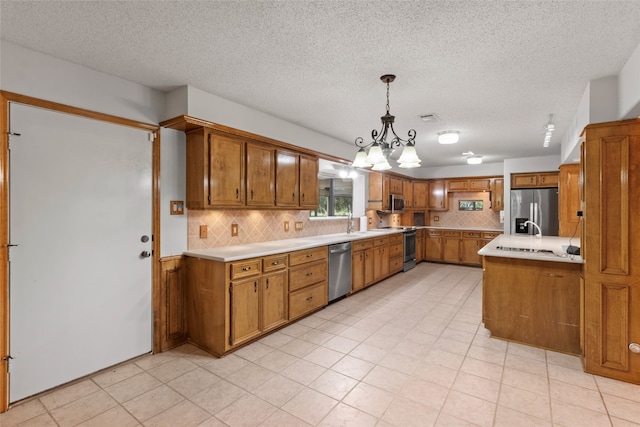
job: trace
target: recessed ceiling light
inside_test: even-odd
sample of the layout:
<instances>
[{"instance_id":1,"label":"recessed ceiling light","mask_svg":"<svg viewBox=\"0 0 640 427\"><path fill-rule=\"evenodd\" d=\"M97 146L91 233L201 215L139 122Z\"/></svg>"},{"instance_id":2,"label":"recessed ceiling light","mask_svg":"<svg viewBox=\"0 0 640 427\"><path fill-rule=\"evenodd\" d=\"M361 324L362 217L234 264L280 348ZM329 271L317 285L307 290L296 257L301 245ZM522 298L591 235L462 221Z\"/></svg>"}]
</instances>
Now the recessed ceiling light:
<instances>
[{"instance_id":1,"label":"recessed ceiling light","mask_svg":"<svg viewBox=\"0 0 640 427\"><path fill-rule=\"evenodd\" d=\"M467 159L467 163L471 165L481 164L482 162L482 157L480 156L474 156L472 157L468 157Z\"/></svg>"},{"instance_id":2,"label":"recessed ceiling light","mask_svg":"<svg viewBox=\"0 0 640 427\"><path fill-rule=\"evenodd\" d=\"M458 142L459 140L459 131L453 130L446 130L448 131L443 131L438 133L438 142L441 144L454 144Z\"/></svg>"}]
</instances>

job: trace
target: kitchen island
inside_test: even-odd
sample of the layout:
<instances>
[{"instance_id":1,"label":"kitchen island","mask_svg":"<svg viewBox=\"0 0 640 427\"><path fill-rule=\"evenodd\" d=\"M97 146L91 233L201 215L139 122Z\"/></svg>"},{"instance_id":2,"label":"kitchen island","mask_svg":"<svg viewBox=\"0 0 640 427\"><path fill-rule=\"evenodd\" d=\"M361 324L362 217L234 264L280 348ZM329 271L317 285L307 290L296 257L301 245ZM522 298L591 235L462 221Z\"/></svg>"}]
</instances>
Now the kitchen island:
<instances>
[{"instance_id":1,"label":"kitchen island","mask_svg":"<svg viewBox=\"0 0 640 427\"><path fill-rule=\"evenodd\" d=\"M491 331L492 337L498 338L571 354L580 354L580 327L581 323L580 294L580 281L583 260L580 256L567 254L566 250L572 242L568 238L501 235L482 248L478 253L483 256L483 283L482 316L485 327Z\"/></svg>"}]
</instances>

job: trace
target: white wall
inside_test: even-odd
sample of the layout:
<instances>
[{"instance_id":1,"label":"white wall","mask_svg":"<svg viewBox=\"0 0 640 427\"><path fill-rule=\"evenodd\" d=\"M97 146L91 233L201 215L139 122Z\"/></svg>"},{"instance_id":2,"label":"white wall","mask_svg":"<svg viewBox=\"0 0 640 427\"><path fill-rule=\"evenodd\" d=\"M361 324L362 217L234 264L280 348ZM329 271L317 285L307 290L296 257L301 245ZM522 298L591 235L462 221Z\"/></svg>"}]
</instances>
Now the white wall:
<instances>
[{"instance_id":1,"label":"white wall","mask_svg":"<svg viewBox=\"0 0 640 427\"><path fill-rule=\"evenodd\" d=\"M161 128L161 191L160 198L161 220L161 256L179 255L187 249L187 211L185 207L183 215L170 215L170 201L186 201L186 176L185 172L186 156L186 137L184 132L170 129Z\"/></svg>"},{"instance_id":2,"label":"white wall","mask_svg":"<svg viewBox=\"0 0 640 427\"><path fill-rule=\"evenodd\" d=\"M418 178L426 179L431 178L446 178L455 177L478 176L482 176L503 175L504 170L504 166L503 162L498 162L496 163L485 163L478 165L461 165L438 167L420 168Z\"/></svg>"},{"instance_id":3,"label":"white wall","mask_svg":"<svg viewBox=\"0 0 640 427\"><path fill-rule=\"evenodd\" d=\"M1 59L0 64L0 89L7 91L151 124L158 124L165 116L165 93L47 55L36 52L2 40L0 46ZM180 132L163 129L161 133L161 175L160 179L161 199L161 256L180 254L187 248L186 241L187 232L186 217L169 216L169 200L184 200L184 147L179 142ZM56 212L48 212L54 222Z\"/></svg>"},{"instance_id":4,"label":"white wall","mask_svg":"<svg viewBox=\"0 0 640 427\"><path fill-rule=\"evenodd\" d=\"M618 110L620 119L627 119L640 117L640 44L626 63L619 75L619 84L618 91L619 105Z\"/></svg>"}]
</instances>

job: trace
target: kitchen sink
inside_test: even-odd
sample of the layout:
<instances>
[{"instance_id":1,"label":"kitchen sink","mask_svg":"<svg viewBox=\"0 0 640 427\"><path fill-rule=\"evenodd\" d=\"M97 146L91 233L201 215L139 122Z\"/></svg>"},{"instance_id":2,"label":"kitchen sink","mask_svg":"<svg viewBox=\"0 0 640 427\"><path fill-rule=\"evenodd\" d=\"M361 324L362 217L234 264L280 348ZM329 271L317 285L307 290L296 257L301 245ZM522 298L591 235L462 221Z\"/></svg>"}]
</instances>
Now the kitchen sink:
<instances>
[{"instance_id":1,"label":"kitchen sink","mask_svg":"<svg viewBox=\"0 0 640 427\"><path fill-rule=\"evenodd\" d=\"M503 246L498 246L495 248L499 250L512 251L524 252L533 253L553 253L553 251L548 249L544 249L524 248L511 247Z\"/></svg>"}]
</instances>

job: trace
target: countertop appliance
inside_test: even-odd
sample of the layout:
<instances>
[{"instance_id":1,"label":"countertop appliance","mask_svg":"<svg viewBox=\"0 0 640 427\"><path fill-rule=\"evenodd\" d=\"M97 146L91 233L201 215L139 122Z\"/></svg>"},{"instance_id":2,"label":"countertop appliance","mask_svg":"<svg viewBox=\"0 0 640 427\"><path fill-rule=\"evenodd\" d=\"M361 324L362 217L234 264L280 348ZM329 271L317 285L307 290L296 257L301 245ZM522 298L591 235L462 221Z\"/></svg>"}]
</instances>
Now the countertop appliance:
<instances>
[{"instance_id":1,"label":"countertop appliance","mask_svg":"<svg viewBox=\"0 0 640 427\"><path fill-rule=\"evenodd\" d=\"M558 229L559 225L558 214L558 192L557 188L546 188L542 189L527 189L511 190L511 223L510 234L529 234L534 235L538 232L533 225L525 224L526 221L532 221L540 227L543 236L558 236Z\"/></svg>"},{"instance_id":2,"label":"countertop appliance","mask_svg":"<svg viewBox=\"0 0 640 427\"><path fill-rule=\"evenodd\" d=\"M329 254L328 271L329 275L328 282L328 301L331 302L347 295L351 290L352 284L352 259L351 242L345 242L328 246Z\"/></svg>"}]
</instances>

